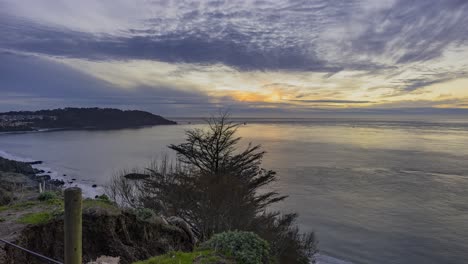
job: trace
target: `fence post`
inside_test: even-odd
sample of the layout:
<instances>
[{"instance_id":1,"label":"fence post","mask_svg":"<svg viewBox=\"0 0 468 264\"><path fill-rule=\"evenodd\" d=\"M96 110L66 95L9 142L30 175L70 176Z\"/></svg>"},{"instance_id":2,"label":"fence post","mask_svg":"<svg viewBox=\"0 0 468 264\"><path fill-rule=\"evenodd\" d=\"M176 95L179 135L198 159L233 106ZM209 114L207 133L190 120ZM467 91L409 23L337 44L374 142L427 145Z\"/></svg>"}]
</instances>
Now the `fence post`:
<instances>
[{"instance_id":1,"label":"fence post","mask_svg":"<svg viewBox=\"0 0 468 264\"><path fill-rule=\"evenodd\" d=\"M64 251L64 264L82 264L82 196L81 189L77 187L73 187L65 190L65 209L64 232L64 245L65 243Z\"/></svg>"}]
</instances>

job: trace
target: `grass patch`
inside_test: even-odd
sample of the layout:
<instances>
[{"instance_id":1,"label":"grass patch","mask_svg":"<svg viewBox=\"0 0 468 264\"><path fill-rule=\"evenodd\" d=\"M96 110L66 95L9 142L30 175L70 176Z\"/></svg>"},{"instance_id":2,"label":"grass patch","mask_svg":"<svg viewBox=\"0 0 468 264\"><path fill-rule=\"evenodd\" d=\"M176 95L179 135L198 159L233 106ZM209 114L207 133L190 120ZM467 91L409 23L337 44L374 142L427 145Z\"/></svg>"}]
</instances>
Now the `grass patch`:
<instances>
[{"instance_id":1,"label":"grass patch","mask_svg":"<svg viewBox=\"0 0 468 264\"><path fill-rule=\"evenodd\" d=\"M120 213L120 209L111 202L109 201L98 199L84 199L82 203L83 210L94 208L99 208L104 209L109 212L114 213Z\"/></svg>"},{"instance_id":2,"label":"grass patch","mask_svg":"<svg viewBox=\"0 0 468 264\"><path fill-rule=\"evenodd\" d=\"M84 199L83 202L83 207L86 208L92 207L111 208L117 208L115 205L108 201L96 199Z\"/></svg>"},{"instance_id":3,"label":"grass patch","mask_svg":"<svg viewBox=\"0 0 468 264\"><path fill-rule=\"evenodd\" d=\"M26 201L22 202L7 206L0 206L0 212L8 210L18 210L27 209L35 206L39 204L39 202L37 201Z\"/></svg>"},{"instance_id":4,"label":"grass patch","mask_svg":"<svg viewBox=\"0 0 468 264\"><path fill-rule=\"evenodd\" d=\"M11 210L21 211L22 210L32 208L37 206L41 206L44 210L57 211L63 211L64 205L64 200L58 197L57 198L53 198L41 201L26 201L6 206L0 206L0 212ZM121 212L112 202L100 199L96 200L90 199L84 199L82 204L84 209L91 208L103 208L111 211L112 212Z\"/></svg>"},{"instance_id":5,"label":"grass patch","mask_svg":"<svg viewBox=\"0 0 468 264\"><path fill-rule=\"evenodd\" d=\"M64 206L64 202L63 199L58 198L54 198L54 199L47 200L42 203L53 206L62 207Z\"/></svg>"},{"instance_id":6,"label":"grass patch","mask_svg":"<svg viewBox=\"0 0 468 264\"><path fill-rule=\"evenodd\" d=\"M199 251L184 253L186 252L171 252L161 256L154 257L144 261L136 262L132 264L192 264L195 259L199 258L197 263L204 264L216 263L222 259L213 252L215 251L208 250L203 251Z\"/></svg>"},{"instance_id":7,"label":"grass patch","mask_svg":"<svg viewBox=\"0 0 468 264\"><path fill-rule=\"evenodd\" d=\"M17 220L19 223L28 224L40 224L45 223L49 221L53 218L53 215L49 212L40 212L38 213L33 213L27 214L21 217Z\"/></svg>"}]
</instances>

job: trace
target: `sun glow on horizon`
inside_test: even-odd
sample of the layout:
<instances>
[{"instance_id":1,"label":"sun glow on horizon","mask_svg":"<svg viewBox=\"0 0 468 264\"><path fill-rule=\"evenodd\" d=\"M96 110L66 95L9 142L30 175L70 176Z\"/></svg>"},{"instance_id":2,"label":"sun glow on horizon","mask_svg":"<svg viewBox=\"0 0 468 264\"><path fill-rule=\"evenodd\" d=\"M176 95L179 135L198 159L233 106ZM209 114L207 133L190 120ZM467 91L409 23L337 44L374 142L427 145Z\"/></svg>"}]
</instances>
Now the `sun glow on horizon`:
<instances>
[{"instance_id":1,"label":"sun glow on horizon","mask_svg":"<svg viewBox=\"0 0 468 264\"><path fill-rule=\"evenodd\" d=\"M406 92L405 83L408 78L415 78L424 73L417 69L417 65L410 65L398 71L389 73L385 75L371 74L365 71L349 71L343 70L331 75L317 72L263 71L240 71L236 69L222 64L212 65L203 65L184 63L173 63L144 60L128 60L98 61L64 58L44 58L63 64L108 83L114 87L131 91L143 88L156 90L160 87L170 87L177 90L196 92L215 98L229 98L235 102L250 103L259 105L268 103L272 107L333 108L412 107L457 108L468 108L468 78L448 78L444 81L423 83L416 89ZM434 65L441 68L444 64L439 64Z\"/></svg>"}]
</instances>

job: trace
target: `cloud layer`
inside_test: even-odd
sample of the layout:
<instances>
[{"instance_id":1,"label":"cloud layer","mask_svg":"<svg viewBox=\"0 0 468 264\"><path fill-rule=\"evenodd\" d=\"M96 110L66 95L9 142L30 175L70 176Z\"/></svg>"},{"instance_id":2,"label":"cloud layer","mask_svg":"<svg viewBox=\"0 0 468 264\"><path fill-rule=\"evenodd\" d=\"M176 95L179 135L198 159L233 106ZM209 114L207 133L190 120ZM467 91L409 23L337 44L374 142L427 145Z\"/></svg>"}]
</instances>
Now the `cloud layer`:
<instances>
[{"instance_id":1,"label":"cloud layer","mask_svg":"<svg viewBox=\"0 0 468 264\"><path fill-rule=\"evenodd\" d=\"M184 107L206 105L206 110L218 106L226 105L247 109L311 109L319 107L406 107L417 101L419 106L463 108L468 104L468 88L465 81L468 71L468 3L463 0L419 0L415 1L393 0L374 1L370 0L257 1L170 1L166 0L146 1L30 1L0 0L0 45L2 64L0 91L4 96L13 94L12 101L18 100L18 94L39 98L54 98L59 95L65 101L80 98L80 102L103 104L109 101L100 98L114 98L116 104L128 105L145 101L150 104L178 105L182 112ZM151 98L164 98L151 101L141 99L144 93L149 93ZM52 81L54 75L63 76L58 80Z\"/></svg>"}]
</instances>

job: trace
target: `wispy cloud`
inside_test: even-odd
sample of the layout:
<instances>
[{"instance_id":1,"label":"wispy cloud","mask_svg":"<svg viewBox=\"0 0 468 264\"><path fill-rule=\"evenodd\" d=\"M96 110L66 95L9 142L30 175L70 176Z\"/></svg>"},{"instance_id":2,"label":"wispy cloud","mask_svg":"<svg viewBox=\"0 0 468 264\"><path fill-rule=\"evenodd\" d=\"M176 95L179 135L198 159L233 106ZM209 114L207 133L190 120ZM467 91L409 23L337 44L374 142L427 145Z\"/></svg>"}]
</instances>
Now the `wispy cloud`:
<instances>
[{"instance_id":1,"label":"wispy cloud","mask_svg":"<svg viewBox=\"0 0 468 264\"><path fill-rule=\"evenodd\" d=\"M236 104L240 107L258 107L262 102L279 107L306 105L311 108L317 106L399 106L398 102L416 101L419 94L422 105L464 107L463 99L466 94L452 91L459 90L458 86L448 87L446 83L466 78L468 73L468 41L468 2L463 0L420 0L416 1L394 0L374 1L370 0L234 1L221 0L215 1L120 1L47 1L43 0L31 1L0 0L0 46L2 62L0 92L17 92L34 95L42 98L63 94L63 98L101 98L101 102L124 102L122 93L136 101L149 102L140 96L142 91L153 94L151 102L162 105L204 105ZM451 93L453 104L441 102L441 95ZM437 85L445 87L446 91L440 91Z\"/></svg>"}]
</instances>

